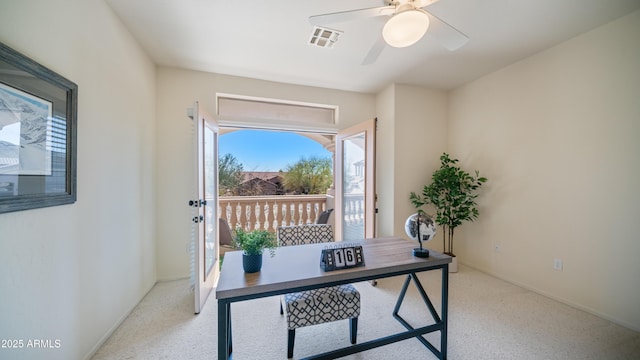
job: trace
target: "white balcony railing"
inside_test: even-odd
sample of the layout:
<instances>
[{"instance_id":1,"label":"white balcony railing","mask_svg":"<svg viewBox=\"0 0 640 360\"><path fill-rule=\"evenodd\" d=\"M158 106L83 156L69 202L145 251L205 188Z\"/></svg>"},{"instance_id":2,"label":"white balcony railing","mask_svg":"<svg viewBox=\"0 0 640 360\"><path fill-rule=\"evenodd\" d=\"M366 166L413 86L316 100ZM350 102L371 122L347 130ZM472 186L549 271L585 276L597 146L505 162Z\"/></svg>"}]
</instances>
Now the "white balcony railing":
<instances>
[{"instance_id":1,"label":"white balcony railing","mask_svg":"<svg viewBox=\"0 0 640 360\"><path fill-rule=\"evenodd\" d=\"M273 196L245 196L219 197L219 211L220 217L225 218L232 229L239 226L247 230L261 229L275 233L278 226L287 226L314 223L320 213L327 208L326 195L289 195Z\"/></svg>"}]
</instances>

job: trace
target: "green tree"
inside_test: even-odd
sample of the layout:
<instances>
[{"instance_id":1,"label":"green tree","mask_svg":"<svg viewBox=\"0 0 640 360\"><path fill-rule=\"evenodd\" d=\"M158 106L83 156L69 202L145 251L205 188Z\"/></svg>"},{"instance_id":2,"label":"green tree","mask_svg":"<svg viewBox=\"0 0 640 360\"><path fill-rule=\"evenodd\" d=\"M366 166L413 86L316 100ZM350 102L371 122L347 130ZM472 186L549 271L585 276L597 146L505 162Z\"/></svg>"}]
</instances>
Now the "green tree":
<instances>
[{"instance_id":1,"label":"green tree","mask_svg":"<svg viewBox=\"0 0 640 360\"><path fill-rule=\"evenodd\" d=\"M232 154L225 154L219 158L219 195L231 194L235 194L236 191L243 179L242 171L244 171L243 166Z\"/></svg>"},{"instance_id":2,"label":"green tree","mask_svg":"<svg viewBox=\"0 0 640 360\"><path fill-rule=\"evenodd\" d=\"M333 181L332 168L332 162L330 158L325 158L311 157L306 160L304 157L293 165L288 165L283 176L283 184L285 189L288 193L301 194L324 194L331 185Z\"/></svg>"}]
</instances>

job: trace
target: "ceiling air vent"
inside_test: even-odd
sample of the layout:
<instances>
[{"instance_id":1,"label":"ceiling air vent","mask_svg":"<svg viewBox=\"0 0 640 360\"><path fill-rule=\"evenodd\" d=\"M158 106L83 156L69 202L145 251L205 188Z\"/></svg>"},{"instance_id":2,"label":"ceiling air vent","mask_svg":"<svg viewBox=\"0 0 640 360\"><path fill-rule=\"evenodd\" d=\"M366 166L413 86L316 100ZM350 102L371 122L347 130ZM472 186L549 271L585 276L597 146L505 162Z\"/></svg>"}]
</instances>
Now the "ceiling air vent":
<instances>
[{"instance_id":1,"label":"ceiling air vent","mask_svg":"<svg viewBox=\"0 0 640 360\"><path fill-rule=\"evenodd\" d=\"M310 45L327 48L331 48L337 42L338 38L342 35L342 31L326 28L315 26L309 41Z\"/></svg>"}]
</instances>

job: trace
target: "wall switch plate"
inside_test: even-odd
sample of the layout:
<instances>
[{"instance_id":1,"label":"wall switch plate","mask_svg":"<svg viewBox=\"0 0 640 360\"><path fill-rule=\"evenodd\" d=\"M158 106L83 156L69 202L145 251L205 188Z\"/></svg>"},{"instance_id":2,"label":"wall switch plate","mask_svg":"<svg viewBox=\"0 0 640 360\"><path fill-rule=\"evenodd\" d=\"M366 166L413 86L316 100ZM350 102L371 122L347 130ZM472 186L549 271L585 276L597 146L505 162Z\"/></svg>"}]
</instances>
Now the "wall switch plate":
<instances>
[{"instance_id":1,"label":"wall switch plate","mask_svg":"<svg viewBox=\"0 0 640 360\"><path fill-rule=\"evenodd\" d=\"M554 270L561 271L563 270L563 263L561 259L557 259L556 257L553 262L553 266Z\"/></svg>"}]
</instances>

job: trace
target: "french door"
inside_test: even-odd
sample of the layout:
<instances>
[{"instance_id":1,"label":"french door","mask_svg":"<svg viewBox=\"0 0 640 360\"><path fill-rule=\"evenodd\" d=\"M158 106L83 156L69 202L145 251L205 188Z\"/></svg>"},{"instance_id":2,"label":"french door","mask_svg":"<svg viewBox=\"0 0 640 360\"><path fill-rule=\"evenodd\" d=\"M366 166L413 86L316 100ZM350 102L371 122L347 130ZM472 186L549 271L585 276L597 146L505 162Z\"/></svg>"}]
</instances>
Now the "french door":
<instances>
[{"instance_id":1,"label":"french door","mask_svg":"<svg viewBox=\"0 0 640 360\"><path fill-rule=\"evenodd\" d=\"M376 194L375 183L375 138L376 120L373 119L338 132L336 139L336 164L335 169L336 173L335 182L336 191L335 218L336 238L345 241L375 237Z\"/></svg>"},{"instance_id":2,"label":"french door","mask_svg":"<svg viewBox=\"0 0 640 360\"><path fill-rule=\"evenodd\" d=\"M195 122L196 165L197 173L197 198L190 202L197 210L197 215L192 219L194 228L194 267L193 267L195 283L194 289L195 313L200 313L210 293L219 274L219 239L217 206L218 202L218 140L219 132L217 124L214 119L195 102L192 112L192 117Z\"/></svg>"}]
</instances>

